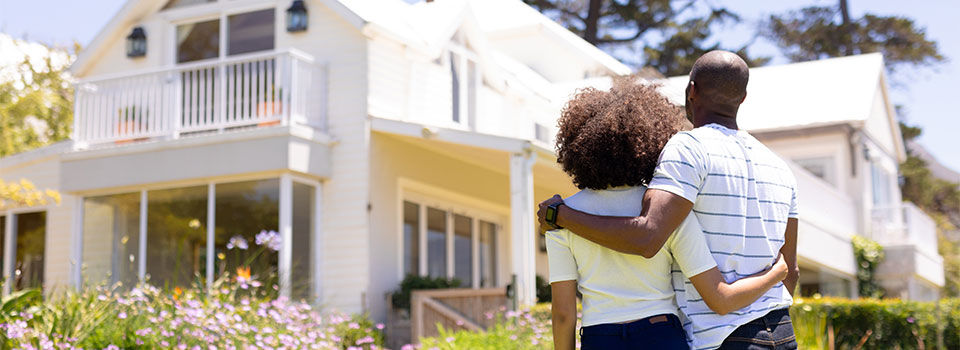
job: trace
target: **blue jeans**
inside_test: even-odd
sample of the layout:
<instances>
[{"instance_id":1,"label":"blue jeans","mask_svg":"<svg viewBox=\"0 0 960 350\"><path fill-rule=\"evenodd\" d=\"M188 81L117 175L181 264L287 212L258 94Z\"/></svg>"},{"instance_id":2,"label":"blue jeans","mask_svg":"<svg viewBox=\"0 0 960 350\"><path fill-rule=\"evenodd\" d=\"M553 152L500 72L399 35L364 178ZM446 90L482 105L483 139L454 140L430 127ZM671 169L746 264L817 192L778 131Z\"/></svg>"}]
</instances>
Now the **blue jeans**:
<instances>
[{"instance_id":1,"label":"blue jeans","mask_svg":"<svg viewBox=\"0 0 960 350\"><path fill-rule=\"evenodd\" d=\"M628 323L618 324L601 324L580 328L582 350L601 349L646 349L685 350L689 348L681 323L676 315L666 314L649 317Z\"/></svg>"},{"instance_id":2,"label":"blue jeans","mask_svg":"<svg viewBox=\"0 0 960 350\"><path fill-rule=\"evenodd\" d=\"M720 350L792 350L798 347L788 309L773 310L766 315L741 326L734 331L721 345Z\"/></svg>"}]
</instances>

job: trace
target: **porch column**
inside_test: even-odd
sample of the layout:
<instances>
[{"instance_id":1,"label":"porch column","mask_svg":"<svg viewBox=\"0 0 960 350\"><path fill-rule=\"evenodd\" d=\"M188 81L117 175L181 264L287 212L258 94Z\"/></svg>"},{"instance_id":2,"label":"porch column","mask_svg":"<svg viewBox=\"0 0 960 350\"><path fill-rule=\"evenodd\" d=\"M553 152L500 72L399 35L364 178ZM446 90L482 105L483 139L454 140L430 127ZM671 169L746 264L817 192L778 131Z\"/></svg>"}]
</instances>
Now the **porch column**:
<instances>
[{"instance_id":1,"label":"porch column","mask_svg":"<svg viewBox=\"0 0 960 350\"><path fill-rule=\"evenodd\" d=\"M13 278L15 257L15 232L17 228L17 216L11 211L7 211L6 216L4 235L3 267L3 271L2 271L5 283L3 284L2 293L5 296L11 292L11 286L13 282Z\"/></svg>"},{"instance_id":2,"label":"porch column","mask_svg":"<svg viewBox=\"0 0 960 350\"><path fill-rule=\"evenodd\" d=\"M536 160L535 155L529 151L515 153L510 156L510 174L511 238L511 258L512 267L511 272L516 275L516 281L515 290L518 306L532 305L536 302L535 265L536 239L533 192L533 166Z\"/></svg>"},{"instance_id":3,"label":"porch column","mask_svg":"<svg viewBox=\"0 0 960 350\"><path fill-rule=\"evenodd\" d=\"M83 255L82 257L83 247L83 227L84 205L84 200L82 196L75 196L73 202L74 202L73 215L71 227L72 239L72 258L71 283L75 289L81 289L83 282L82 271Z\"/></svg>"},{"instance_id":4,"label":"porch column","mask_svg":"<svg viewBox=\"0 0 960 350\"><path fill-rule=\"evenodd\" d=\"M279 253L279 260L278 264L280 296L290 297L291 280L290 276L292 264L292 220L293 212L292 203L293 199L292 192L292 179L290 174L283 174L280 178L279 201L279 232L281 239L281 247Z\"/></svg>"},{"instance_id":5,"label":"porch column","mask_svg":"<svg viewBox=\"0 0 960 350\"><path fill-rule=\"evenodd\" d=\"M313 209L313 238L312 242L313 246L312 252L313 272L312 270L313 281L313 294L316 305L322 305L323 298L322 281L322 272L323 262L322 258L323 240L323 232L322 225L324 224L323 217L323 181L315 186Z\"/></svg>"}]
</instances>

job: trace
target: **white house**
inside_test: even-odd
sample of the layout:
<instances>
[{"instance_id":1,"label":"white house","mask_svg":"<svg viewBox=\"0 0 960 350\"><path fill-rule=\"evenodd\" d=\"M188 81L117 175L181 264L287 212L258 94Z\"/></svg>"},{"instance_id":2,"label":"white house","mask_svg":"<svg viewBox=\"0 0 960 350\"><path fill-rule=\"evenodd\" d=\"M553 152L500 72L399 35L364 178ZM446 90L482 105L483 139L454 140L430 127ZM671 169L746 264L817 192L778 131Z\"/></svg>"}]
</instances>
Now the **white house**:
<instances>
[{"instance_id":1,"label":"white house","mask_svg":"<svg viewBox=\"0 0 960 350\"><path fill-rule=\"evenodd\" d=\"M198 274L208 284L219 272L237 267L237 249L228 249L232 237L240 236L252 243L260 230L277 230L283 239L279 251L259 258L253 264L279 271L282 293L348 312L369 312L378 321L386 317L385 297L406 274L455 277L472 287L504 286L516 277L519 303L534 303L534 274L546 274L545 254L537 246L534 203L555 193L571 194L576 190L556 164L552 144L558 114L572 87L590 85L602 77L631 73L629 68L517 0L442 0L411 5L399 0L129 0L73 64L72 73L78 77L74 132L70 141L0 159L0 179L28 179L64 194L63 204L0 211L5 240L2 270L8 288L75 286L107 280L131 283L143 279L168 287L190 284ZM901 210L896 174L903 152L877 55L754 70L742 124L783 155L796 161L804 210L799 243L804 290L850 296L855 268L850 241L852 234L869 234L898 249L913 263L903 274L908 298L944 283L934 240L931 253L923 214L911 207ZM286 17L288 9L306 9L306 29ZM824 102L790 100L795 95L831 98ZM882 207L892 213L876 224L872 218ZM667 90L682 85L684 77L667 81Z\"/></svg>"}]
</instances>

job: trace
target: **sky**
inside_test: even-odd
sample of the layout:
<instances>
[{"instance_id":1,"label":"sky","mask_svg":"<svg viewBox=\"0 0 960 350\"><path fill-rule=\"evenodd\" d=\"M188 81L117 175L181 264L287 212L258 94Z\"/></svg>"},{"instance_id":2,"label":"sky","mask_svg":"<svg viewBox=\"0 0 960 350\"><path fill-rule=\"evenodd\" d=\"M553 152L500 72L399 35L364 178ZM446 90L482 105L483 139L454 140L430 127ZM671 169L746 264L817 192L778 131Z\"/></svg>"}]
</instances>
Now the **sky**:
<instances>
[{"instance_id":1,"label":"sky","mask_svg":"<svg viewBox=\"0 0 960 350\"><path fill-rule=\"evenodd\" d=\"M884 15L899 15L911 18L926 29L928 37L938 42L940 50L950 61L933 69L900 72L891 79L899 83L891 87L893 103L905 106L905 118L908 123L920 125L925 130L920 140L941 163L960 171L960 144L956 136L960 128L960 112L950 107L960 96L954 83L960 80L960 28L956 14L960 8L960 0L935 0L911 1L907 7L903 0L849 0L851 15L856 18L865 13ZM126 0L0 0L0 31L16 37L55 45L70 46L75 41L86 46ZM836 0L711 0L716 4L727 6L742 17L743 23L721 27L715 32L716 40L733 47L749 42L760 20L772 14L812 5L831 6L836 4ZM787 63L772 43L759 39L748 50L755 55L774 56L773 64Z\"/></svg>"}]
</instances>

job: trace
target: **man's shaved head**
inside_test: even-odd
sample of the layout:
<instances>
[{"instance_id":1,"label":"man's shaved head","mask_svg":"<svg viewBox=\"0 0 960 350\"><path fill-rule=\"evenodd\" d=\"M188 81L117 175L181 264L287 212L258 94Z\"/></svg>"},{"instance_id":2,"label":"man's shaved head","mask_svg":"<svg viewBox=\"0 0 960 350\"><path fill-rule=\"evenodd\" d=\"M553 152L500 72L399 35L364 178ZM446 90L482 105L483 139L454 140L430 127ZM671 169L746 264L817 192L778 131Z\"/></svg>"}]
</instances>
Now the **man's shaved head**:
<instances>
[{"instance_id":1,"label":"man's shaved head","mask_svg":"<svg viewBox=\"0 0 960 350\"><path fill-rule=\"evenodd\" d=\"M696 60L690 73L690 80L694 85L698 95L709 101L709 103L722 108L736 108L742 103L746 95L746 89L749 77L749 69L745 61L737 55L728 51L715 50L707 53Z\"/></svg>"}]
</instances>

